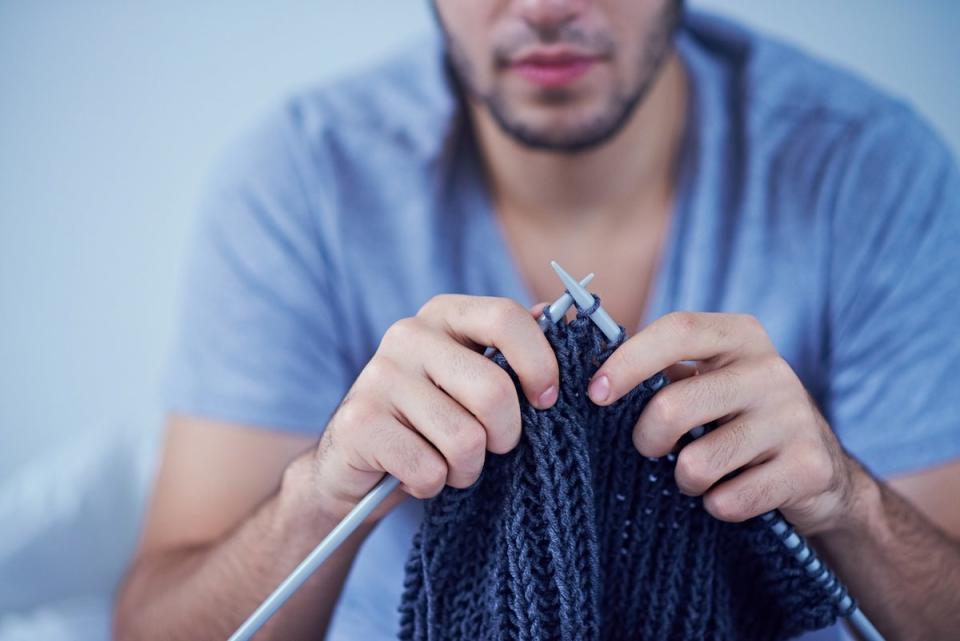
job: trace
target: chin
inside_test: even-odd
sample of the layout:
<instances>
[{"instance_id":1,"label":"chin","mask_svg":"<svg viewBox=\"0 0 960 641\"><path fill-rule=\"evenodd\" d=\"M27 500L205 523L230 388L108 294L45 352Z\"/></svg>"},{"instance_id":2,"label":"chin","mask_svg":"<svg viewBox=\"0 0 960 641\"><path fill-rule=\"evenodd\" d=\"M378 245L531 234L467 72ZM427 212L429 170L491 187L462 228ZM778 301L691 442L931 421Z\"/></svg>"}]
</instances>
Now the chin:
<instances>
[{"instance_id":1,"label":"chin","mask_svg":"<svg viewBox=\"0 0 960 641\"><path fill-rule=\"evenodd\" d=\"M592 125L603 117L594 111L574 110L553 111L541 110L537 112L519 113L512 123L542 139L562 141L580 137L587 134L593 129Z\"/></svg>"},{"instance_id":2,"label":"chin","mask_svg":"<svg viewBox=\"0 0 960 641\"><path fill-rule=\"evenodd\" d=\"M554 92L549 96L542 91L533 96L501 93L495 94L486 103L488 110L504 131L518 142L527 147L538 149L558 151L584 151L606 142L620 127L616 125L618 108L605 96L592 92L588 95Z\"/></svg>"},{"instance_id":3,"label":"chin","mask_svg":"<svg viewBox=\"0 0 960 641\"><path fill-rule=\"evenodd\" d=\"M596 95L573 94L566 91L541 90L532 95L527 95L507 103L513 105L507 110L518 120L526 123L533 127L551 128L556 127L569 128L595 120L603 115L608 102Z\"/></svg>"}]
</instances>

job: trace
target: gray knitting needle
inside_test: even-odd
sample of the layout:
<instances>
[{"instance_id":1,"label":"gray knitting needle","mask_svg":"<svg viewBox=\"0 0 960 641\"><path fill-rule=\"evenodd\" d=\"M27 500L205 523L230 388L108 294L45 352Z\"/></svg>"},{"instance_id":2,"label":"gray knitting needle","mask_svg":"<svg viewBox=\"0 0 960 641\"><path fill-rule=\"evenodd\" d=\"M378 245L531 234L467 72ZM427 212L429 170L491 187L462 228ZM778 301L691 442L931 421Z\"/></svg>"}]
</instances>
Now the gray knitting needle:
<instances>
[{"instance_id":1,"label":"gray knitting needle","mask_svg":"<svg viewBox=\"0 0 960 641\"><path fill-rule=\"evenodd\" d=\"M551 261L551 266L559 276L565 287L579 307L586 309L592 306L594 302L594 297L584 287L579 284L555 261ZM590 318L601 330L609 341L613 342L619 339L621 332L620 327L600 305L596 310L590 314Z\"/></svg>"},{"instance_id":2,"label":"gray knitting needle","mask_svg":"<svg viewBox=\"0 0 960 641\"><path fill-rule=\"evenodd\" d=\"M843 611L849 610L853 604L852 597L846 594L839 598L844 589L836 576L816 555L801 535L795 532L788 533L789 525L777 511L770 511L761 517L779 538L808 574L824 584L825 588L838 603L839 609ZM578 306L584 309L590 308L595 302L594 296L577 282L554 261L551 265ZM883 637L860 609L854 606L847 617L852 627L867 641L884 641ZM620 326L599 306L590 316L610 342L620 339ZM698 438L705 433L705 428L700 426L688 432L694 438Z\"/></svg>"},{"instance_id":3,"label":"gray knitting needle","mask_svg":"<svg viewBox=\"0 0 960 641\"><path fill-rule=\"evenodd\" d=\"M581 285L576 282L556 261L552 261L551 265L576 303L580 308L587 309L593 306L595 300L594 296ZM620 339L621 331L619 324L600 305L590 316L591 320L598 326L609 342L614 342ZM705 427L699 426L692 429L689 433L692 438L698 438L706 432Z\"/></svg>"},{"instance_id":4,"label":"gray knitting needle","mask_svg":"<svg viewBox=\"0 0 960 641\"><path fill-rule=\"evenodd\" d=\"M248 641L343 542L399 485L399 480L388 474L370 490L346 516L258 607L230 637L228 641ZM564 317L573 302L571 295L566 292L542 311L538 319L538 324L543 332ZM493 347L488 347L483 354L492 359L499 351ZM595 274L591 273L579 283L586 287L592 280Z\"/></svg>"}]
</instances>

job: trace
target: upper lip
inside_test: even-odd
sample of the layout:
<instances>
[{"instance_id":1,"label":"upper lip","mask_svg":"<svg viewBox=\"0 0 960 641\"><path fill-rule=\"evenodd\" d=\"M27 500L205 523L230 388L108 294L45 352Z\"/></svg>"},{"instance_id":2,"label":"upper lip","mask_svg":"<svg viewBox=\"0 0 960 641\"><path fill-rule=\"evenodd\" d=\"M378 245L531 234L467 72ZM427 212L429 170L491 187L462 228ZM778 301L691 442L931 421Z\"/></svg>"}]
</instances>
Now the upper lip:
<instances>
[{"instance_id":1,"label":"upper lip","mask_svg":"<svg viewBox=\"0 0 960 641\"><path fill-rule=\"evenodd\" d=\"M578 49L567 47L544 47L527 51L515 57L511 60L511 64L530 64L557 65L586 60L594 60L599 58L598 55Z\"/></svg>"}]
</instances>

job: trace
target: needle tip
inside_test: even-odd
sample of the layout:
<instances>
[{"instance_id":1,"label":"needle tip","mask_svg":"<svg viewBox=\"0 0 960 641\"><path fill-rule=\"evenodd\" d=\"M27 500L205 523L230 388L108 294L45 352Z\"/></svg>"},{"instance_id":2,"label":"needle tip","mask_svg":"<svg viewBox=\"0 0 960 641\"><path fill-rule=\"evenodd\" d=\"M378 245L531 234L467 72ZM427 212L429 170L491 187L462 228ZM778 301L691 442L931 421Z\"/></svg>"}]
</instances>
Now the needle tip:
<instances>
[{"instance_id":1,"label":"needle tip","mask_svg":"<svg viewBox=\"0 0 960 641\"><path fill-rule=\"evenodd\" d=\"M571 293L576 296L573 290L577 289L578 285L574 279L555 261L551 261L551 266Z\"/></svg>"}]
</instances>

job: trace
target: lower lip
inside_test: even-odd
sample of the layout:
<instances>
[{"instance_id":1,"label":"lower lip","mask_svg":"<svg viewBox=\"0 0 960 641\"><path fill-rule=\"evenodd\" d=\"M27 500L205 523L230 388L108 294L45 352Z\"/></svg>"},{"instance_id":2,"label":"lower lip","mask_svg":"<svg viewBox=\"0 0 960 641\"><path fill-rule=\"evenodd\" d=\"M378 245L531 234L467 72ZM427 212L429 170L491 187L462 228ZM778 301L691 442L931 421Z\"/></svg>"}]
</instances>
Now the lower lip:
<instances>
[{"instance_id":1,"label":"lower lip","mask_svg":"<svg viewBox=\"0 0 960 641\"><path fill-rule=\"evenodd\" d=\"M566 86L572 83L590 70L596 61L592 59L578 59L554 64L523 62L512 65L512 69L528 81L541 87L550 88Z\"/></svg>"}]
</instances>

